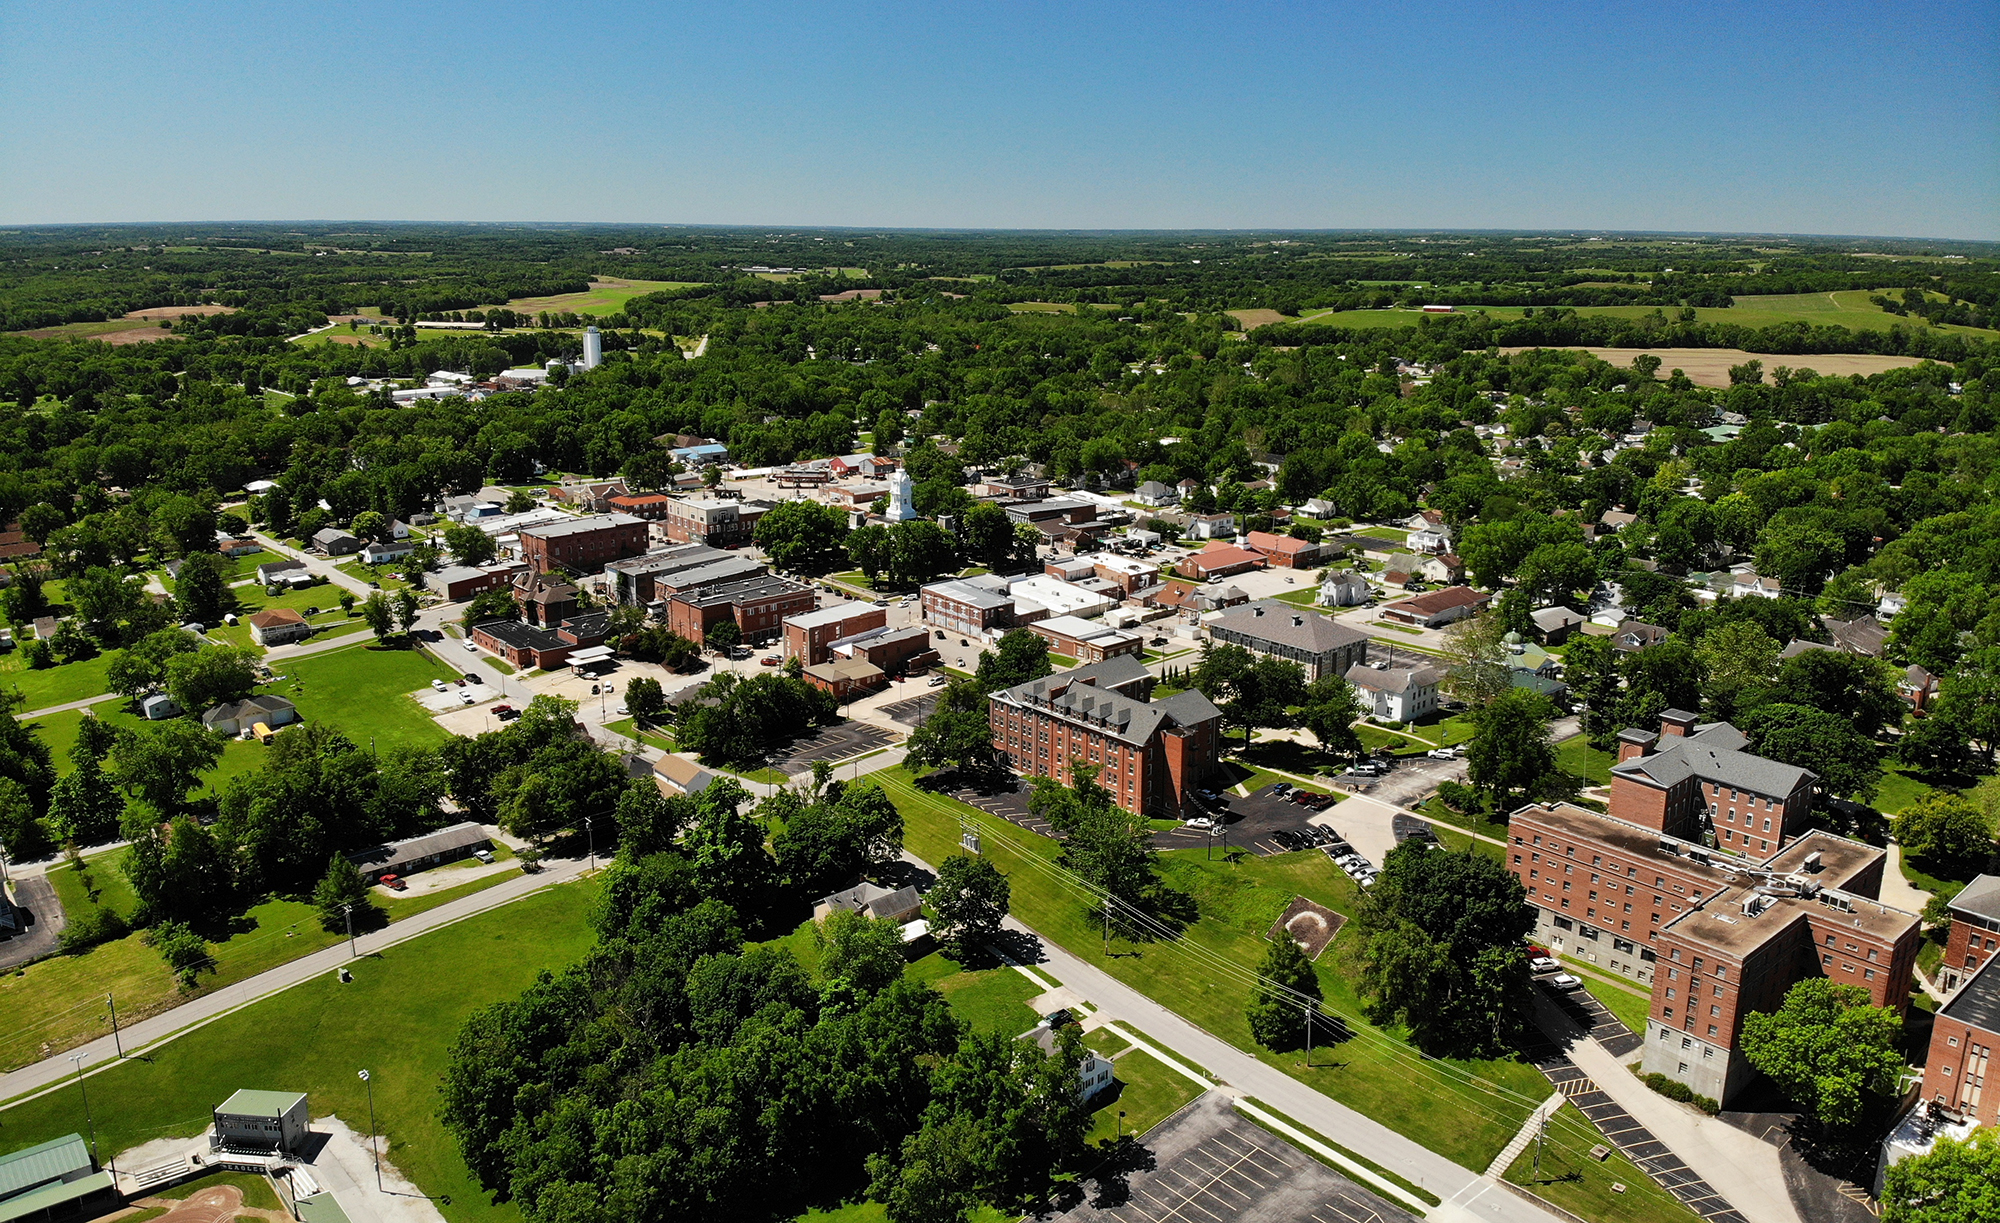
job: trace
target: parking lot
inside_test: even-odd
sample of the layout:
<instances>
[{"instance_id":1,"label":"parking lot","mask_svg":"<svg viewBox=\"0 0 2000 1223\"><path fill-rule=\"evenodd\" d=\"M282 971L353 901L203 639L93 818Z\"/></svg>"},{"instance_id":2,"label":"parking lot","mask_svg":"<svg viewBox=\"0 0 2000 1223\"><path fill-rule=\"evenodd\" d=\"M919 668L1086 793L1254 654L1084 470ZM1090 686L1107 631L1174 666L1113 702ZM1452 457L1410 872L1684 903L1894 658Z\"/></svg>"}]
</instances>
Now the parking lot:
<instances>
[{"instance_id":1,"label":"parking lot","mask_svg":"<svg viewBox=\"0 0 2000 1223\"><path fill-rule=\"evenodd\" d=\"M1222 809L1227 812L1226 833L1228 844L1261 855L1284 853L1307 847L1304 842L1290 843L1291 835L1307 828L1314 812L1274 791L1275 786L1266 786L1245 797L1222 794ZM1184 828L1155 834L1154 843L1158 848L1184 848L1197 847L1207 842L1209 836L1204 832Z\"/></svg>"},{"instance_id":2,"label":"parking lot","mask_svg":"<svg viewBox=\"0 0 2000 1223\"><path fill-rule=\"evenodd\" d=\"M926 694L881 706L880 712L898 723L914 727L927 718L939 699L937 691L933 690Z\"/></svg>"},{"instance_id":3,"label":"parking lot","mask_svg":"<svg viewBox=\"0 0 2000 1223\"><path fill-rule=\"evenodd\" d=\"M842 760L887 746L895 740L893 734L880 728L859 723L850 722L825 728L812 737L794 741L787 753L772 759L769 764L780 772L791 773L803 771L816 762Z\"/></svg>"},{"instance_id":4,"label":"parking lot","mask_svg":"<svg viewBox=\"0 0 2000 1223\"><path fill-rule=\"evenodd\" d=\"M1210 1092L1147 1133L1141 1142L1152 1160L1124 1161L1140 1165L1134 1171L1096 1178L1084 1202L1060 1217L1078 1223L1118 1220L1138 1223L1388 1223L1411 1220L1411 1216L1238 1115L1222 1092Z\"/></svg>"}]
</instances>

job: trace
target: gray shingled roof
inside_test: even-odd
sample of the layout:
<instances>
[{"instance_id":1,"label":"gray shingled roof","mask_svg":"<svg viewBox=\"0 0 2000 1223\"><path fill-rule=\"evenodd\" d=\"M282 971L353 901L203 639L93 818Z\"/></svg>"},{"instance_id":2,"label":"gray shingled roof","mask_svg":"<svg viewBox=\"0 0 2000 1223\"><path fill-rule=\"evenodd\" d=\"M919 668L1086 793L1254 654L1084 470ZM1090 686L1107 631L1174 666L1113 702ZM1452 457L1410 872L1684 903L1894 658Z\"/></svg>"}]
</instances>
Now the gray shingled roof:
<instances>
[{"instance_id":1,"label":"gray shingled roof","mask_svg":"<svg viewBox=\"0 0 2000 1223\"><path fill-rule=\"evenodd\" d=\"M1952 900L1949 905L1951 909L1989 918L2000 919L2000 876L1981 874L1965 886Z\"/></svg>"},{"instance_id":2,"label":"gray shingled roof","mask_svg":"<svg viewBox=\"0 0 2000 1223\"><path fill-rule=\"evenodd\" d=\"M2000 1032L2000 969L1994 966L2000 962L2000 956L1992 956L1939 1011L1939 1015L1956 1019L1988 1032Z\"/></svg>"},{"instance_id":3,"label":"gray shingled roof","mask_svg":"<svg viewBox=\"0 0 2000 1223\"><path fill-rule=\"evenodd\" d=\"M1221 716L1213 704L1197 691L1189 690L1156 703L1141 701L1105 687L1074 682L1075 671L1014 686L994 695L994 699L1033 708L1050 708L1060 716L1086 723L1134 745L1144 745L1167 724L1187 725L1207 721ZM1050 696L1058 685L1063 690Z\"/></svg>"},{"instance_id":4,"label":"gray shingled roof","mask_svg":"<svg viewBox=\"0 0 2000 1223\"><path fill-rule=\"evenodd\" d=\"M1368 640L1366 635L1326 616L1274 600L1259 600L1229 611L1210 625L1211 631L1222 630L1288 647L1312 654L1321 654Z\"/></svg>"},{"instance_id":5,"label":"gray shingled roof","mask_svg":"<svg viewBox=\"0 0 2000 1223\"><path fill-rule=\"evenodd\" d=\"M1439 674L1430 667L1380 669L1364 664L1351 667L1344 678L1354 686L1390 693L1400 693L1435 685L1439 682Z\"/></svg>"},{"instance_id":6,"label":"gray shingled roof","mask_svg":"<svg viewBox=\"0 0 2000 1223\"><path fill-rule=\"evenodd\" d=\"M1748 742L1741 732L1725 722L1698 727L1696 734L1682 738L1662 736L1659 749L1649 755L1638 756L1613 766L1614 773L1643 777L1665 788L1691 777L1704 781L1773 796L1789 795L1802 784L1819 780L1808 770L1767 759L1744 750Z\"/></svg>"}]
</instances>

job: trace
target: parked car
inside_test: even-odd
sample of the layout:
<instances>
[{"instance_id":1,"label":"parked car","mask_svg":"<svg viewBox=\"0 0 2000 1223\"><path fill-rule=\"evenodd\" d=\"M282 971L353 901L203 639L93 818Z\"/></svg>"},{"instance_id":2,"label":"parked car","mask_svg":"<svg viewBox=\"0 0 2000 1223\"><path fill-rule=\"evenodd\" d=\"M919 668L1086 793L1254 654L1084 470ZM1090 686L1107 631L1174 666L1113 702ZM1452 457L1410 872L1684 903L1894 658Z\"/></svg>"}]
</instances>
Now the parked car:
<instances>
[{"instance_id":1,"label":"parked car","mask_svg":"<svg viewBox=\"0 0 2000 1223\"><path fill-rule=\"evenodd\" d=\"M1191 830L1199 832L1208 832L1213 830L1214 822L1206 816L1197 816L1185 820L1185 826Z\"/></svg>"},{"instance_id":2,"label":"parked car","mask_svg":"<svg viewBox=\"0 0 2000 1223\"><path fill-rule=\"evenodd\" d=\"M510 707L503 707L499 710L496 710L496 714L501 721L510 721L521 717L521 710Z\"/></svg>"},{"instance_id":3,"label":"parked car","mask_svg":"<svg viewBox=\"0 0 2000 1223\"><path fill-rule=\"evenodd\" d=\"M1545 982L1565 991L1578 989L1582 984L1579 979L1567 973L1559 972L1541 979Z\"/></svg>"},{"instance_id":4,"label":"parked car","mask_svg":"<svg viewBox=\"0 0 2000 1223\"><path fill-rule=\"evenodd\" d=\"M491 712L502 717L514 712L514 708L509 704L499 704L494 706Z\"/></svg>"},{"instance_id":5,"label":"parked car","mask_svg":"<svg viewBox=\"0 0 2000 1223\"><path fill-rule=\"evenodd\" d=\"M476 703L476 698L473 693L468 691L459 693L463 705L469 706Z\"/></svg>"},{"instance_id":6,"label":"parked car","mask_svg":"<svg viewBox=\"0 0 2000 1223\"><path fill-rule=\"evenodd\" d=\"M435 691L442 692L447 691L447 686L443 680L434 678L431 682L431 686Z\"/></svg>"},{"instance_id":7,"label":"parked car","mask_svg":"<svg viewBox=\"0 0 2000 1223\"><path fill-rule=\"evenodd\" d=\"M1446 748L1430 749L1425 754L1429 759L1446 760L1456 759L1456 754L1452 749Z\"/></svg>"},{"instance_id":8,"label":"parked car","mask_svg":"<svg viewBox=\"0 0 2000 1223\"><path fill-rule=\"evenodd\" d=\"M1271 786L1269 792L1272 796L1282 797L1292 792L1295 788L1291 783L1281 782Z\"/></svg>"},{"instance_id":9,"label":"parked car","mask_svg":"<svg viewBox=\"0 0 2000 1223\"><path fill-rule=\"evenodd\" d=\"M928 684L929 687L938 687L946 685L949 681L948 677L943 675L939 675L931 678Z\"/></svg>"},{"instance_id":10,"label":"parked car","mask_svg":"<svg viewBox=\"0 0 2000 1223\"><path fill-rule=\"evenodd\" d=\"M1528 961L1531 971L1537 973L1558 971L1560 966L1555 959L1545 956L1535 956Z\"/></svg>"},{"instance_id":11,"label":"parked car","mask_svg":"<svg viewBox=\"0 0 2000 1223\"><path fill-rule=\"evenodd\" d=\"M406 890L407 885L405 880L399 875L391 873L381 876L378 882L383 886L399 891Z\"/></svg>"},{"instance_id":12,"label":"parked car","mask_svg":"<svg viewBox=\"0 0 2000 1223\"><path fill-rule=\"evenodd\" d=\"M768 655L760 659L760 665L768 667L775 667L779 665L781 660L777 655Z\"/></svg>"},{"instance_id":13,"label":"parked car","mask_svg":"<svg viewBox=\"0 0 2000 1223\"><path fill-rule=\"evenodd\" d=\"M1038 1026L1045 1027L1051 1030L1056 1030L1075 1022L1077 1017L1068 1008L1062 1008L1051 1012L1042 1019Z\"/></svg>"},{"instance_id":14,"label":"parked car","mask_svg":"<svg viewBox=\"0 0 2000 1223\"><path fill-rule=\"evenodd\" d=\"M474 642L469 638L464 640L462 644L464 649L468 652L476 652L477 648Z\"/></svg>"},{"instance_id":15,"label":"parked car","mask_svg":"<svg viewBox=\"0 0 2000 1223\"><path fill-rule=\"evenodd\" d=\"M472 851L474 857L483 863L490 864L494 863L496 860L494 856L489 850L482 848L477 848Z\"/></svg>"},{"instance_id":16,"label":"parked car","mask_svg":"<svg viewBox=\"0 0 2000 1223\"><path fill-rule=\"evenodd\" d=\"M483 683L483 679L478 674L467 671L464 675L464 681L469 684L477 685Z\"/></svg>"}]
</instances>

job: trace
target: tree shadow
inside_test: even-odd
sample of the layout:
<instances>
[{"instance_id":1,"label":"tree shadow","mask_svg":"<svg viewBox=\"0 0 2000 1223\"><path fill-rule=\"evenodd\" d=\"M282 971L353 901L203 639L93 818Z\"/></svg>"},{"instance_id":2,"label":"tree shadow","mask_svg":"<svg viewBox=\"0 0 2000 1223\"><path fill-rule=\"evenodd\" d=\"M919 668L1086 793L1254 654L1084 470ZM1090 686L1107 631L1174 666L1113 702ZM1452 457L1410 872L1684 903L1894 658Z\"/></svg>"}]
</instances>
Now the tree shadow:
<instances>
[{"instance_id":1,"label":"tree shadow","mask_svg":"<svg viewBox=\"0 0 2000 1223\"><path fill-rule=\"evenodd\" d=\"M1131 1200L1130 1179L1134 1173L1154 1170L1157 1166L1157 1159L1152 1149L1143 1144L1138 1134L1128 1133L1096 1148L1105 1155L1099 1164L1079 1177L1075 1187L1078 1197L1084 1197L1083 1186L1087 1180L1095 1190L1088 1194L1089 1203L1094 1209L1107 1210L1124 1205Z\"/></svg>"}]
</instances>

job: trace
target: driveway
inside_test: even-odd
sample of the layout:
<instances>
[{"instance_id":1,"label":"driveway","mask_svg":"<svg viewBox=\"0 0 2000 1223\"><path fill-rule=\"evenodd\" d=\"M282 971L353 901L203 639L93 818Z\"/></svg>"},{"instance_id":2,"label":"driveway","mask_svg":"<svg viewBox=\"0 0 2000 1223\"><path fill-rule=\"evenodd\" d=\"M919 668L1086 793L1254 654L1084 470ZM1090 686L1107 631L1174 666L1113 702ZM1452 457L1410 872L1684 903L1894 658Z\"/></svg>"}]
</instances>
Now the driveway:
<instances>
[{"instance_id":1,"label":"driveway","mask_svg":"<svg viewBox=\"0 0 2000 1223\"><path fill-rule=\"evenodd\" d=\"M15 874L13 878L13 928L0 930L0 970L12 969L50 954L56 950L59 935L65 924L65 916L52 885L44 874L27 875ZM4 892L0 892L0 904L8 904Z\"/></svg>"}]
</instances>

